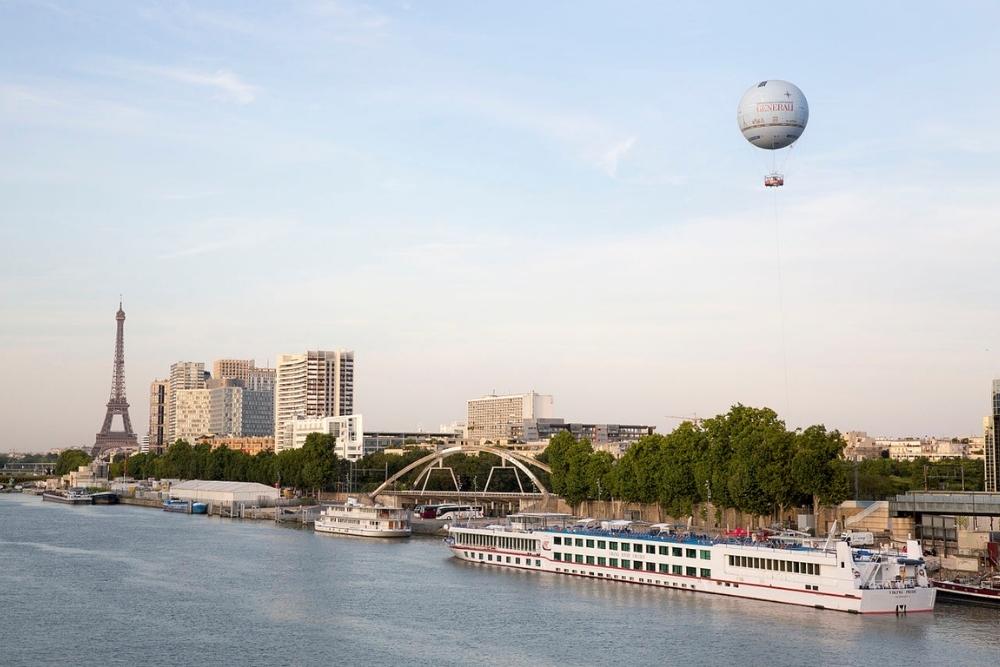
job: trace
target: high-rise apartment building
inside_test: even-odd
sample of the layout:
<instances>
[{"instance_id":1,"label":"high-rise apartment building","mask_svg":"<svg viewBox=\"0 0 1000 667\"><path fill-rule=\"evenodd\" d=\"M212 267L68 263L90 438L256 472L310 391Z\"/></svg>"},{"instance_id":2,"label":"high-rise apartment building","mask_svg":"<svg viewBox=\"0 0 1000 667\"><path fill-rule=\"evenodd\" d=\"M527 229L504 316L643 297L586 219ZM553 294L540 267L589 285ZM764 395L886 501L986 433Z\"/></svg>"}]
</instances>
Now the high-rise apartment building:
<instances>
[{"instance_id":1,"label":"high-rise apartment building","mask_svg":"<svg viewBox=\"0 0 1000 667\"><path fill-rule=\"evenodd\" d=\"M179 438L176 420L177 414L176 398L179 391L193 389L205 389L207 376L205 371L203 362L178 362L171 365L170 370L167 417L166 442L168 446Z\"/></svg>"},{"instance_id":2,"label":"high-rise apartment building","mask_svg":"<svg viewBox=\"0 0 1000 667\"><path fill-rule=\"evenodd\" d=\"M275 446L277 451L293 447L291 420L297 417L333 417L354 414L354 351L338 350L334 351L308 351L302 354L283 354L278 357L275 376L274 409Z\"/></svg>"},{"instance_id":3,"label":"high-rise apartment building","mask_svg":"<svg viewBox=\"0 0 1000 667\"><path fill-rule=\"evenodd\" d=\"M553 418L553 397L549 395L541 395L532 391L524 394L498 396L493 395L467 401L466 437L473 442L489 441L494 442L516 439L525 419L538 419Z\"/></svg>"},{"instance_id":4,"label":"high-rise apartment building","mask_svg":"<svg viewBox=\"0 0 1000 667\"><path fill-rule=\"evenodd\" d=\"M990 414L984 421L984 436L985 492L1000 492L1000 379L994 379L990 399Z\"/></svg>"},{"instance_id":5,"label":"high-rise apartment building","mask_svg":"<svg viewBox=\"0 0 1000 667\"><path fill-rule=\"evenodd\" d=\"M250 372L255 366L254 360L232 359L220 359L214 361L212 367L212 377L215 379L235 379L245 381L249 379Z\"/></svg>"},{"instance_id":6,"label":"high-rise apartment building","mask_svg":"<svg viewBox=\"0 0 1000 667\"><path fill-rule=\"evenodd\" d=\"M197 438L212 434L211 425L211 390L203 388L199 389L182 389L172 392L175 408L175 425L174 438L184 440L193 445Z\"/></svg>"},{"instance_id":7,"label":"high-rise apartment building","mask_svg":"<svg viewBox=\"0 0 1000 667\"><path fill-rule=\"evenodd\" d=\"M151 382L149 397L149 418L148 441L149 448L154 452L161 453L168 443L167 432L168 422L167 417L169 389L169 379L158 379Z\"/></svg>"}]
</instances>

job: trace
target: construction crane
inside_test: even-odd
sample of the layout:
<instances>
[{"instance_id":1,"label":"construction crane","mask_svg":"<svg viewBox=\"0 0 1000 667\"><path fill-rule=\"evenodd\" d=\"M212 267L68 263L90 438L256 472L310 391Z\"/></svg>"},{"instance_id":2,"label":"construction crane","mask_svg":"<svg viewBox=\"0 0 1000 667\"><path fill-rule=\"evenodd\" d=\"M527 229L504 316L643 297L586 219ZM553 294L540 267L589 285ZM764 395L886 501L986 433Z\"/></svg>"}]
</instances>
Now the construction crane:
<instances>
[{"instance_id":1,"label":"construction crane","mask_svg":"<svg viewBox=\"0 0 1000 667\"><path fill-rule=\"evenodd\" d=\"M691 416L687 416L665 415L666 418L671 419L675 419L683 421L688 421L694 424L697 428L701 428L702 424L705 420L704 418L699 418L696 414Z\"/></svg>"}]
</instances>

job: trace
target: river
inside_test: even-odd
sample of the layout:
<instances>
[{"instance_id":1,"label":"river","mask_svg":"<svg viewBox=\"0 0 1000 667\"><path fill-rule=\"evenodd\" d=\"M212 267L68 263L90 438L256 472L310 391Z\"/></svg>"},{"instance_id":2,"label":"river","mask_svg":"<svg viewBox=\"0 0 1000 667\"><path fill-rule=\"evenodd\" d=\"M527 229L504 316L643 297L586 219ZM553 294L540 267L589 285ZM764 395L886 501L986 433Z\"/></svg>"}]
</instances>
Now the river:
<instances>
[{"instance_id":1,"label":"river","mask_svg":"<svg viewBox=\"0 0 1000 667\"><path fill-rule=\"evenodd\" d=\"M176 514L130 506L69 506L42 502L39 496L0 495L0 665L446 665L477 664L520 665L717 665L737 662L747 665L992 665L1000 661L1000 611L940 603L934 614L871 617L539 573L507 571L455 561L438 538L386 541L325 536L268 523Z\"/></svg>"}]
</instances>

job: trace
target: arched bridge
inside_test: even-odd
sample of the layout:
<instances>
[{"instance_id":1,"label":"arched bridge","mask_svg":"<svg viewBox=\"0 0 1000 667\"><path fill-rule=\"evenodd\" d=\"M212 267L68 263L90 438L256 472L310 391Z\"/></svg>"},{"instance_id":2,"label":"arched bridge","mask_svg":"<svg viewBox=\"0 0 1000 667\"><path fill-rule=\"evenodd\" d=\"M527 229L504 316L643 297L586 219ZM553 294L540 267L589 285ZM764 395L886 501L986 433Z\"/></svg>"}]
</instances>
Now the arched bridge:
<instances>
[{"instance_id":1,"label":"arched bridge","mask_svg":"<svg viewBox=\"0 0 1000 667\"><path fill-rule=\"evenodd\" d=\"M499 457L504 465L509 464L514 467L516 477L518 470L526 475L540 492L540 494L529 494L522 491L522 495L539 495L543 501L547 501L550 493L530 468L539 469L551 474L550 467L520 452L484 445L464 445L452 447L429 454L408 465L392 476L368 495L373 499L392 488L395 483L414 470L423 467L416 481L419 482L423 477L425 487L431 472L437 466L442 468L444 459L455 454L478 453L488 453ZM517 482L520 486L520 477Z\"/></svg>"}]
</instances>

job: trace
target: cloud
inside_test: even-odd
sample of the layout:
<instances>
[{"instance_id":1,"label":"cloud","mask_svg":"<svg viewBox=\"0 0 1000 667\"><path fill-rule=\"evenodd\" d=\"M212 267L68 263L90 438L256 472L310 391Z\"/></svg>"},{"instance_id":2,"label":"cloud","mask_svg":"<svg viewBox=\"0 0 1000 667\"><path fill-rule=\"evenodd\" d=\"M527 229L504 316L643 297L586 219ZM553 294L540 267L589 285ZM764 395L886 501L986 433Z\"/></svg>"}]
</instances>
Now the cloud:
<instances>
[{"instance_id":1,"label":"cloud","mask_svg":"<svg viewBox=\"0 0 1000 667\"><path fill-rule=\"evenodd\" d=\"M180 245L160 255L159 260L168 260L183 259L237 249L243 251L275 241L289 233L297 224L295 220L275 219L217 218L199 222L191 227Z\"/></svg>"},{"instance_id":2,"label":"cloud","mask_svg":"<svg viewBox=\"0 0 1000 667\"><path fill-rule=\"evenodd\" d=\"M224 69L219 69L212 72L206 72L174 67L144 67L143 70L150 73L172 81L210 88L216 91L216 98L244 105L252 103L256 98L258 88L244 81L231 71Z\"/></svg>"},{"instance_id":3,"label":"cloud","mask_svg":"<svg viewBox=\"0 0 1000 667\"><path fill-rule=\"evenodd\" d=\"M617 177L618 166L621 160L626 156L636 143L637 137L633 136L626 139L611 146L600 159L600 163L607 174L613 178Z\"/></svg>"}]
</instances>

